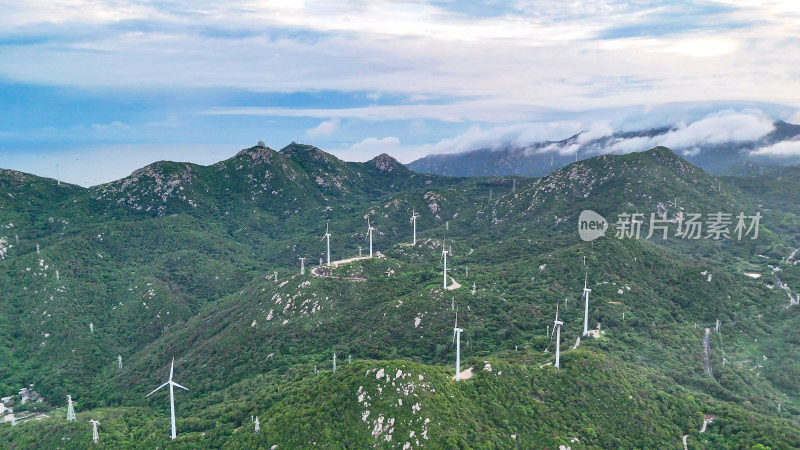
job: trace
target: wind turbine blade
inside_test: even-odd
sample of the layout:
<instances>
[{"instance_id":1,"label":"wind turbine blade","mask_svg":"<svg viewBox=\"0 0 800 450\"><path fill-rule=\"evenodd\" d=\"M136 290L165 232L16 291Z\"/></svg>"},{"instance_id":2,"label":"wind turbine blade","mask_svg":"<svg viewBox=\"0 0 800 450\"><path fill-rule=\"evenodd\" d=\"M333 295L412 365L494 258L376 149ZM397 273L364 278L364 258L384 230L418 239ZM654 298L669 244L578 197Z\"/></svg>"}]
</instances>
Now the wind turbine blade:
<instances>
[{"instance_id":1,"label":"wind turbine blade","mask_svg":"<svg viewBox=\"0 0 800 450\"><path fill-rule=\"evenodd\" d=\"M168 381L154 390L148 394L147 395L146 397L148 397L157 391L166 386L169 384L169 381Z\"/></svg>"},{"instance_id":2,"label":"wind turbine blade","mask_svg":"<svg viewBox=\"0 0 800 450\"><path fill-rule=\"evenodd\" d=\"M321 242L325 240L326 236L323 236L320 241Z\"/></svg>"},{"instance_id":3,"label":"wind turbine blade","mask_svg":"<svg viewBox=\"0 0 800 450\"><path fill-rule=\"evenodd\" d=\"M177 383L173 382L172 383L173 387L174 386L188 391L188 388L182 386Z\"/></svg>"},{"instance_id":4,"label":"wind turbine blade","mask_svg":"<svg viewBox=\"0 0 800 450\"><path fill-rule=\"evenodd\" d=\"M453 343L455 343L456 333L457 333L454 329L453 339Z\"/></svg>"},{"instance_id":5,"label":"wind turbine blade","mask_svg":"<svg viewBox=\"0 0 800 450\"><path fill-rule=\"evenodd\" d=\"M173 356L171 364L170 371L169 381L171 381L173 377L174 362L174 358Z\"/></svg>"}]
</instances>

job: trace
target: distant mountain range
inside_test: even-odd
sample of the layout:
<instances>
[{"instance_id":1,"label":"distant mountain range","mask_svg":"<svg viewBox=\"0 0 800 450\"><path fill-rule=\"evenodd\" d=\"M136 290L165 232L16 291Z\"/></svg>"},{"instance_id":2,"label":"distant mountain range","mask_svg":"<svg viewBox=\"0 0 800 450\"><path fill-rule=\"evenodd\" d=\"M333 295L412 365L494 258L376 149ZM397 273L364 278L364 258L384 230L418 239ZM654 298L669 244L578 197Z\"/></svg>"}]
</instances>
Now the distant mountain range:
<instances>
[{"instance_id":1,"label":"distant mountain range","mask_svg":"<svg viewBox=\"0 0 800 450\"><path fill-rule=\"evenodd\" d=\"M497 148L483 148L461 153L428 155L407 165L414 172L454 176L503 176L510 175L539 177L575 161L603 154L619 154L645 150L659 144L659 140L676 131L679 127L664 127L637 131L616 132L599 138L588 138L584 131L561 141L545 141L526 146L507 144ZM800 140L800 126L782 121L778 121L774 123L774 130L757 140L726 142L694 145L684 148L673 148L684 159L712 174L719 174L744 162L760 167L800 164L800 157L778 158L761 155L751 155L752 151L784 142Z\"/></svg>"}]
</instances>

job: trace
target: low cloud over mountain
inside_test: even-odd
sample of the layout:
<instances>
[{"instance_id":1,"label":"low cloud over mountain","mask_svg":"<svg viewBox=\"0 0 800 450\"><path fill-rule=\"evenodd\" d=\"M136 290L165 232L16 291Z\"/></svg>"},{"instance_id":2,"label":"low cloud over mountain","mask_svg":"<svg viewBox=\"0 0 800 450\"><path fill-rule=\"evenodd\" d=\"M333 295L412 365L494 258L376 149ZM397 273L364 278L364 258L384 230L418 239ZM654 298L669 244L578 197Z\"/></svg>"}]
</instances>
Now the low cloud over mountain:
<instances>
[{"instance_id":1,"label":"low cloud over mountain","mask_svg":"<svg viewBox=\"0 0 800 450\"><path fill-rule=\"evenodd\" d=\"M441 153L448 144L456 153L431 155L413 162L409 166L416 171L453 175L518 175L539 176L575 160L602 154L623 154L663 146L670 148L690 161L713 173L719 172L745 160L751 160L764 164L786 165L800 162L800 125L774 120L758 109L735 110L727 109L712 113L692 122L680 122L670 127L662 127L631 131L615 130L608 122L598 121L565 139L557 141L539 139L544 135L576 127L575 123L563 122L544 124L506 126L484 130L474 127L464 134L437 144L434 149Z\"/></svg>"}]
</instances>

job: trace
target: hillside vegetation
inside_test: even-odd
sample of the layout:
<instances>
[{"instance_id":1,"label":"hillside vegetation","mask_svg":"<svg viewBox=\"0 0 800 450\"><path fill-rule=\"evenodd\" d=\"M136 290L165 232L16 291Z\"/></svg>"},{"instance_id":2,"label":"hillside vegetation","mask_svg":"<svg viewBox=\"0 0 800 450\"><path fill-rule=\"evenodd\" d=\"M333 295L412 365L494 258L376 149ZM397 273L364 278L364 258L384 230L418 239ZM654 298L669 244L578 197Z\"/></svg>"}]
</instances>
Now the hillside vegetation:
<instances>
[{"instance_id":1,"label":"hillside vegetation","mask_svg":"<svg viewBox=\"0 0 800 450\"><path fill-rule=\"evenodd\" d=\"M15 411L43 411L48 417L0 425L0 440L15 448L86 448L92 439L88 419L100 420L100 447L159 448L366 448L681 448L684 434L689 448L800 448L800 393L800 331L797 326L800 261L800 179L797 168L785 169L777 183L774 177L714 177L663 148L621 156L602 156L572 163L539 178L457 178L413 173L386 154L365 163L345 163L315 147L292 144L279 151L255 146L212 166L159 161L109 185L83 188L8 170L0 170L0 334L0 396L11 396L32 383L46 402L14 406ZM646 238L651 213L669 217L718 212L762 214L758 239L680 239L673 221L669 239ZM168 393L146 394L166 381L173 356L176 381L191 390L176 392L178 440L170 442ZM579 213L593 209L610 221L605 237L586 243L577 234ZM641 239L616 239L614 226L619 214L639 212L646 217ZM329 224L333 262L367 254L367 216L374 227L375 256L323 268L325 224ZM457 307L463 370L472 368L472 377L455 383L453 330ZM555 338L550 333L558 303L561 327L561 370L554 369ZM585 279L590 293L589 326L597 337L582 336L584 311L581 297ZM76 398L77 422L65 422L66 395ZM448 289L442 289L442 245L448 249ZM721 321L709 338L711 375L706 371L704 336ZM411 211L417 212L417 245L411 246ZM260 417L261 433L255 435L251 415ZM704 419L714 417L701 434Z\"/></svg>"}]
</instances>

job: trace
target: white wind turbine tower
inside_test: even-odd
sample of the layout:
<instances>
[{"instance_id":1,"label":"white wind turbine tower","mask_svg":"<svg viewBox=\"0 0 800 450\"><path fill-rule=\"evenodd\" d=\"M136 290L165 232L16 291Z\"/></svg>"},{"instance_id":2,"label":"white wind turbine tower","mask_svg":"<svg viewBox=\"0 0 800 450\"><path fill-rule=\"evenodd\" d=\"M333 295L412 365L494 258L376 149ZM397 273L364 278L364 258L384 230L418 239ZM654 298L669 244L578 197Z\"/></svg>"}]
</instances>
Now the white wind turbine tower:
<instances>
[{"instance_id":1,"label":"white wind turbine tower","mask_svg":"<svg viewBox=\"0 0 800 450\"><path fill-rule=\"evenodd\" d=\"M373 231L376 229L371 226L368 216L368 228L369 248L369 255L371 259L373 256Z\"/></svg>"},{"instance_id":2,"label":"white wind turbine tower","mask_svg":"<svg viewBox=\"0 0 800 450\"><path fill-rule=\"evenodd\" d=\"M360 246L358 247L359 249L359 257L363 256L362 255L362 249L364 249Z\"/></svg>"},{"instance_id":3,"label":"white wind turbine tower","mask_svg":"<svg viewBox=\"0 0 800 450\"><path fill-rule=\"evenodd\" d=\"M416 246L416 222L418 215L416 214L414 209L412 209L412 215L411 219L413 224L413 235L412 246Z\"/></svg>"},{"instance_id":4,"label":"white wind turbine tower","mask_svg":"<svg viewBox=\"0 0 800 450\"><path fill-rule=\"evenodd\" d=\"M175 417L174 394L174 386L188 391L188 388L186 388L173 381L174 357L171 364L169 380L165 383L154 390L145 397L148 397L165 386L169 386L170 399L171 415L171 438L172 440L176 439L176 421Z\"/></svg>"},{"instance_id":5,"label":"white wind turbine tower","mask_svg":"<svg viewBox=\"0 0 800 450\"><path fill-rule=\"evenodd\" d=\"M330 266L330 238L331 234L329 232L329 223L326 223L326 232L320 242L327 239L327 266Z\"/></svg>"},{"instance_id":6,"label":"white wind turbine tower","mask_svg":"<svg viewBox=\"0 0 800 450\"><path fill-rule=\"evenodd\" d=\"M302 276L305 272L304 265L305 257L300 257L301 266L300 273Z\"/></svg>"},{"instance_id":7,"label":"white wind turbine tower","mask_svg":"<svg viewBox=\"0 0 800 450\"><path fill-rule=\"evenodd\" d=\"M276 270L274 273L274 282L277 283L278 281L278 273Z\"/></svg>"},{"instance_id":8,"label":"white wind turbine tower","mask_svg":"<svg viewBox=\"0 0 800 450\"><path fill-rule=\"evenodd\" d=\"M444 241L443 240L442 249L442 256L441 260L442 260L444 264L443 273L443 289L445 289L446 291L447 285L447 256L448 252L445 247Z\"/></svg>"},{"instance_id":9,"label":"white wind turbine tower","mask_svg":"<svg viewBox=\"0 0 800 450\"><path fill-rule=\"evenodd\" d=\"M456 313L454 331L453 340L456 345L456 371L455 380L458 381L460 380L460 335L465 330L458 328L457 321L457 314L458 312L456 308Z\"/></svg>"},{"instance_id":10,"label":"white wind turbine tower","mask_svg":"<svg viewBox=\"0 0 800 450\"><path fill-rule=\"evenodd\" d=\"M118 370L122 371L122 356L120 355L118 355Z\"/></svg>"},{"instance_id":11,"label":"white wind turbine tower","mask_svg":"<svg viewBox=\"0 0 800 450\"><path fill-rule=\"evenodd\" d=\"M256 416L254 422L254 430L256 434L259 434L260 432L260 422L258 416Z\"/></svg>"},{"instance_id":12,"label":"white wind turbine tower","mask_svg":"<svg viewBox=\"0 0 800 450\"><path fill-rule=\"evenodd\" d=\"M474 295L476 292L476 284L477 283L473 282L472 294Z\"/></svg>"},{"instance_id":13,"label":"white wind turbine tower","mask_svg":"<svg viewBox=\"0 0 800 450\"><path fill-rule=\"evenodd\" d=\"M69 422L74 421L76 420L75 415L73 401L71 397L71 395L67 395L68 400L67 411L67 419L65 419Z\"/></svg>"},{"instance_id":14,"label":"white wind turbine tower","mask_svg":"<svg viewBox=\"0 0 800 450\"><path fill-rule=\"evenodd\" d=\"M588 271L585 277L585 285L583 289L583 294L585 298L585 308L584 325L583 336L588 335L588 314L589 298L589 294L592 290L587 287L588 277Z\"/></svg>"},{"instance_id":15,"label":"white wind turbine tower","mask_svg":"<svg viewBox=\"0 0 800 450\"><path fill-rule=\"evenodd\" d=\"M100 425L100 422L96 420L93 419L89 421L92 425L93 429L92 436L93 443L99 443L99 436L97 426Z\"/></svg>"},{"instance_id":16,"label":"white wind turbine tower","mask_svg":"<svg viewBox=\"0 0 800 450\"><path fill-rule=\"evenodd\" d=\"M556 336L556 351L555 362L554 366L558 369L560 368L560 329L563 322L558 320L558 304L557 306L556 317L554 321L554 325Z\"/></svg>"},{"instance_id":17,"label":"white wind turbine tower","mask_svg":"<svg viewBox=\"0 0 800 450\"><path fill-rule=\"evenodd\" d=\"M333 371L335 374L336 370L336 353L334 353L333 356Z\"/></svg>"}]
</instances>

